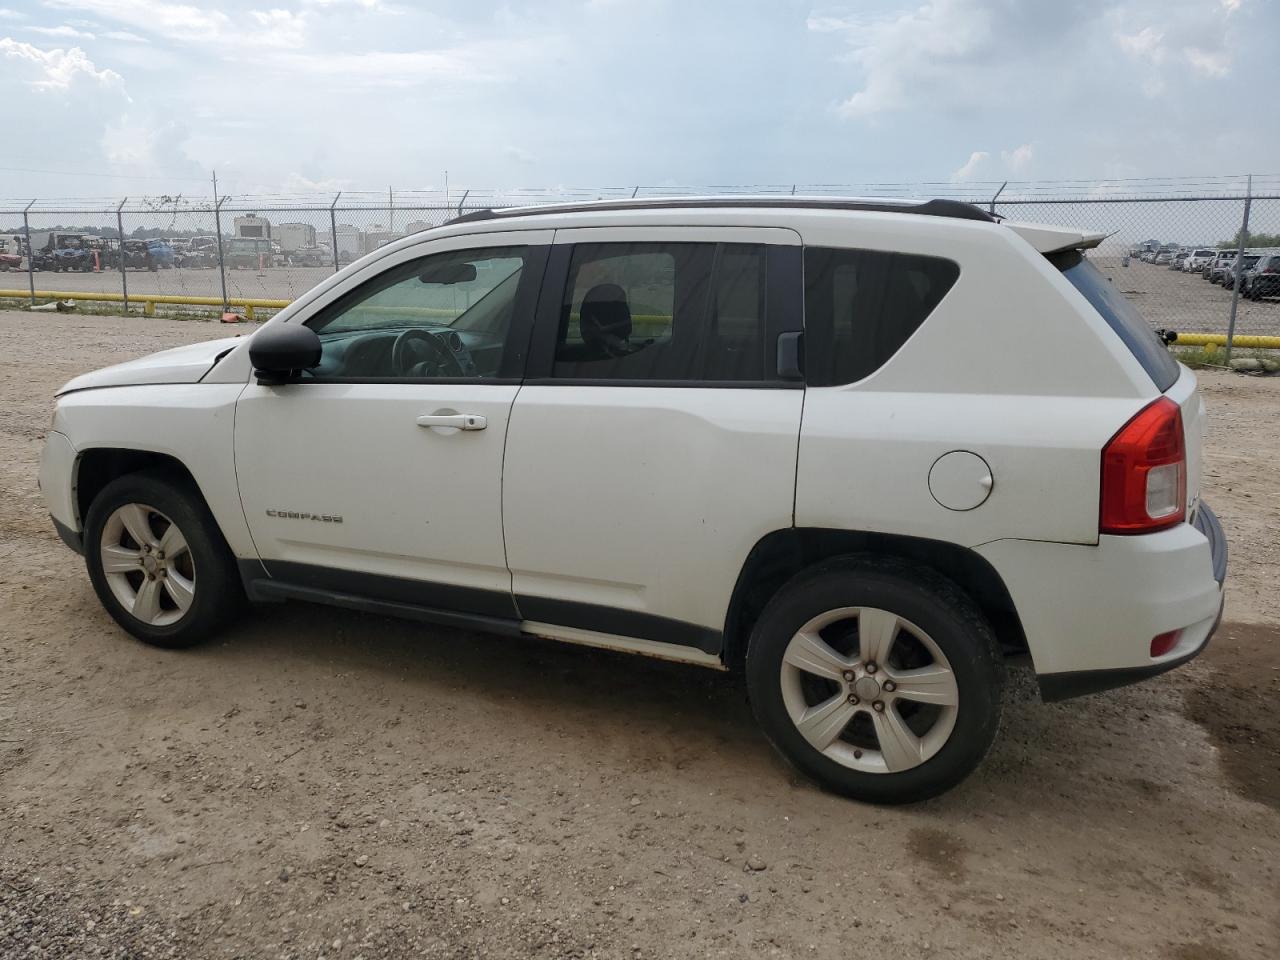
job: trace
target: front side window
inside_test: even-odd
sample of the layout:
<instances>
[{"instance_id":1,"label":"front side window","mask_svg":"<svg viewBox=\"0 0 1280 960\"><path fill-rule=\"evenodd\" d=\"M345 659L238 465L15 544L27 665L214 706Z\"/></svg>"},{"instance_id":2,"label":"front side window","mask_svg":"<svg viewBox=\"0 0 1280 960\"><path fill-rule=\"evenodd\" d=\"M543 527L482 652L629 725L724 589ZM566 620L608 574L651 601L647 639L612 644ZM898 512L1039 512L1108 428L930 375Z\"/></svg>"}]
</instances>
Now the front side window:
<instances>
[{"instance_id":1,"label":"front side window","mask_svg":"<svg viewBox=\"0 0 1280 960\"><path fill-rule=\"evenodd\" d=\"M611 243L575 245L562 302L553 373L556 378L600 380L725 381L753 381L765 378L764 347L765 311L765 254L763 246L747 244L682 243Z\"/></svg>"},{"instance_id":2,"label":"front side window","mask_svg":"<svg viewBox=\"0 0 1280 960\"><path fill-rule=\"evenodd\" d=\"M804 256L805 286L805 354L807 383L817 386L851 383L870 375L886 362L923 323L958 279L959 267L948 259L918 255L867 250L807 247Z\"/></svg>"},{"instance_id":3,"label":"front side window","mask_svg":"<svg viewBox=\"0 0 1280 960\"><path fill-rule=\"evenodd\" d=\"M322 363L310 372L313 377L328 379L422 379L491 378L498 377L528 247L504 247L441 253L400 264L346 296L308 322L322 340Z\"/></svg>"}]
</instances>

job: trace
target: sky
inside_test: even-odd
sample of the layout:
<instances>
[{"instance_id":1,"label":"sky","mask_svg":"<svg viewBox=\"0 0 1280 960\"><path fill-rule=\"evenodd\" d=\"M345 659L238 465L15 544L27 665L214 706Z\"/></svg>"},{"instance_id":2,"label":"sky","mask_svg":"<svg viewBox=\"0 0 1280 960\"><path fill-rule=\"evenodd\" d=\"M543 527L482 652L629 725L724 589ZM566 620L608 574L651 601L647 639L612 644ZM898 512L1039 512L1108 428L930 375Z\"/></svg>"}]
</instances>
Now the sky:
<instances>
[{"instance_id":1,"label":"sky","mask_svg":"<svg viewBox=\"0 0 1280 960\"><path fill-rule=\"evenodd\" d=\"M191 4L166 0L0 0L0 112L12 132L0 157L0 198L206 194L215 168L223 191L235 195L440 188L448 176L450 188L651 185L945 183L1279 173L1280 2L1265 0L944 0L826 5L794 0L549 0L533 3L468 0L262 0Z\"/></svg>"}]
</instances>

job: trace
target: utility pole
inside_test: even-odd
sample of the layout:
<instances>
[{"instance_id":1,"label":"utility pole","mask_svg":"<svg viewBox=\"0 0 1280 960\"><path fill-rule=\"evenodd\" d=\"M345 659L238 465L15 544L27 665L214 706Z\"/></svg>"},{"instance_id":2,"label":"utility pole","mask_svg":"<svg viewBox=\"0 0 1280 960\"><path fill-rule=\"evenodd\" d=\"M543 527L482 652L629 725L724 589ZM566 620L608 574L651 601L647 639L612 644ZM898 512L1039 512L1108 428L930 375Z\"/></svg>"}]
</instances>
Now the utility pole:
<instances>
[{"instance_id":1,"label":"utility pole","mask_svg":"<svg viewBox=\"0 0 1280 960\"><path fill-rule=\"evenodd\" d=\"M123 250L124 236L122 217L122 209L129 198L125 197L117 207L118 248L117 253L122 284L123 304L124 313L128 316L129 306L127 276L124 249Z\"/></svg>"},{"instance_id":2,"label":"utility pole","mask_svg":"<svg viewBox=\"0 0 1280 960\"><path fill-rule=\"evenodd\" d=\"M220 209L222 202L218 195L216 170L212 172L213 192L215 207L215 225L222 296L224 313L229 312L230 308L228 301L224 252L220 218Z\"/></svg>"},{"instance_id":3,"label":"utility pole","mask_svg":"<svg viewBox=\"0 0 1280 960\"><path fill-rule=\"evenodd\" d=\"M36 201L34 198L23 211L23 218L26 246L30 295L30 304L34 307L36 303L34 277L34 247L29 222L29 211Z\"/></svg>"},{"instance_id":4,"label":"utility pole","mask_svg":"<svg viewBox=\"0 0 1280 960\"><path fill-rule=\"evenodd\" d=\"M335 209L343 191L339 191L336 195L329 208L331 231L331 237L334 272L339 272L339 249L338 236L336 230L336 213Z\"/></svg>"},{"instance_id":5,"label":"utility pole","mask_svg":"<svg viewBox=\"0 0 1280 960\"><path fill-rule=\"evenodd\" d=\"M1230 367L1240 290L1240 279L1250 217L1252 175L1247 179L1247 188L1242 225L1238 242L1238 247L1233 270L1233 292L1227 337L1226 352L1226 365Z\"/></svg>"}]
</instances>

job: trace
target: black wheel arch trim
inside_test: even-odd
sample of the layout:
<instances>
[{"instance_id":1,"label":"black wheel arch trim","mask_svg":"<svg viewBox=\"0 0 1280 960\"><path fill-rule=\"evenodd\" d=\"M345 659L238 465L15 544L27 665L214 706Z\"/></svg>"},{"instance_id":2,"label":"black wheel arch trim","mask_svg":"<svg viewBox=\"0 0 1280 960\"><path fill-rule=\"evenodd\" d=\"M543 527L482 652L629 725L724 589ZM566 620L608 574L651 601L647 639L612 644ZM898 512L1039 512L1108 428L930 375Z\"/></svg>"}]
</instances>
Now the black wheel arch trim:
<instances>
[{"instance_id":1,"label":"black wheel arch trim","mask_svg":"<svg viewBox=\"0 0 1280 960\"><path fill-rule=\"evenodd\" d=\"M971 548L946 541L877 532L818 527L794 527L778 529L762 536L750 550L741 567L726 614L723 657L729 666L742 665L752 624L763 608L763 602L755 594L759 586L770 597L791 577L812 565L843 556L870 555L896 557L922 565L951 580L974 599L987 617L1008 654L1023 654L1029 651L1025 633L1007 586L989 561Z\"/></svg>"}]
</instances>

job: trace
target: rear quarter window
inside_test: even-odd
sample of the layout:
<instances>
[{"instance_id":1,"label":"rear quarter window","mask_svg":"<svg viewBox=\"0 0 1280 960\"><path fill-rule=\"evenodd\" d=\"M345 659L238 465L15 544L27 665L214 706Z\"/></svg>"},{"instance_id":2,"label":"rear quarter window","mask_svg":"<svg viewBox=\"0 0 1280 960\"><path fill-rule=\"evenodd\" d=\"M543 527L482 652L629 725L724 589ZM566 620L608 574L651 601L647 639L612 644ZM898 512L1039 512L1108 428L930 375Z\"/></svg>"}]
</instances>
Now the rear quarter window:
<instances>
[{"instance_id":1,"label":"rear quarter window","mask_svg":"<svg viewBox=\"0 0 1280 960\"><path fill-rule=\"evenodd\" d=\"M804 254L805 294L805 369L808 385L821 386L851 383L872 374L894 355L934 310L959 277L959 265L947 259L911 254L853 249L807 247Z\"/></svg>"},{"instance_id":2,"label":"rear quarter window","mask_svg":"<svg viewBox=\"0 0 1280 960\"><path fill-rule=\"evenodd\" d=\"M1049 259L1087 300L1107 323L1139 362L1160 391L1164 392L1174 385L1180 374L1179 365L1152 328L1128 299L1078 250L1049 255Z\"/></svg>"}]
</instances>

